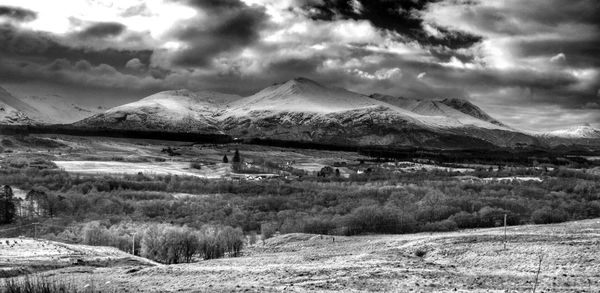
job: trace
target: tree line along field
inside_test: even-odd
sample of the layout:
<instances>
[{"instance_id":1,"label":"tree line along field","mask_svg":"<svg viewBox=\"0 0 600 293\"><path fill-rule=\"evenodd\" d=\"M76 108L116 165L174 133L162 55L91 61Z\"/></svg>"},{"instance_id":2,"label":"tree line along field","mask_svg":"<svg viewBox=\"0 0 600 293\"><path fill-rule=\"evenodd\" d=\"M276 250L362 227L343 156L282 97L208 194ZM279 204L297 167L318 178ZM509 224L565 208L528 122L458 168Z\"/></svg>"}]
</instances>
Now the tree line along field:
<instances>
[{"instance_id":1,"label":"tree line along field","mask_svg":"<svg viewBox=\"0 0 600 293\"><path fill-rule=\"evenodd\" d=\"M28 154L1 160L0 183L28 194L19 204L26 209L34 209L12 219L5 227L18 227L36 222L47 223L38 226L36 232L29 229L14 229L2 236L16 236L35 233L48 239L79 243L114 246L165 263L185 262L243 254L243 246L274 235L298 232L331 235L392 234L431 231L450 231L469 228L495 227L503 224L505 214L508 225L555 223L565 221L600 217L600 176L581 167L581 162L563 162L562 166L546 164L542 167L519 165L501 167L477 168L467 174L441 170L418 170L411 172L394 172L374 159L363 163L371 171L346 177L329 174L307 174L294 180L280 178L261 181L198 178L181 176L160 176L144 174L116 176L81 176L56 169L48 156ZM481 181L476 178L501 178L513 176L533 176L543 179L539 181ZM130 239L135 233L139 241L132 246ZM221 160L222 156L214 152L214 160ZM266 168L269 161L261 161ZM3 197L3 208L7 200Z\"/></svg>"}]
</instances>

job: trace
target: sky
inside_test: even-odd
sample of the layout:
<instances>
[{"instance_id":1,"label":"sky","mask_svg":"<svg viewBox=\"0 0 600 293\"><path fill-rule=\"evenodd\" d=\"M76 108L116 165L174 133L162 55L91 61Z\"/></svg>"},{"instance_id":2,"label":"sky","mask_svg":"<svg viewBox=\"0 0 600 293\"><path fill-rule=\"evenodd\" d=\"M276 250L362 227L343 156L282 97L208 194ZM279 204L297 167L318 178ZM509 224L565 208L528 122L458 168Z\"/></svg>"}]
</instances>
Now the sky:
<instances>
[{"instance_id":1,"label":"sky","mask_svg":"<svg viewBox=\"0 0 600 293\"><path fill-rule=\"evenodd\" d=\"M159 91L174 89L209 90L249 95L271 84L302 76L330 86L342 87L364 94L381 93L396 96L428 99L449 97L469 99L496 118L514 127L529 130L551 130L581 125L600 126L600 0L256 0L72 0L50 1L28 0L0 0L0 85L15 92L43 94L57 93L71 99L114 105L126 103Z\"/></svg>"}]
</instances>

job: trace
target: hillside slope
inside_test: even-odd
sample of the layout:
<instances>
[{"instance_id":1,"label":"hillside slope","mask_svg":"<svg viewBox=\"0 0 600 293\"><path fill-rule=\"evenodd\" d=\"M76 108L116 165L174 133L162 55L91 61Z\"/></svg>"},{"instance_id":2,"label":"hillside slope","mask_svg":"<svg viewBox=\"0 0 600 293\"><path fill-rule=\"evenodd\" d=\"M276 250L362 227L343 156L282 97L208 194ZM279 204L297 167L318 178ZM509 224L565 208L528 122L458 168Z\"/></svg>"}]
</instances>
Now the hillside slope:
<instances>
[{"instance_id":1,"label":"hillside slope","mask_svg":"<svg viewBox=\"0 0 600 293\"><path fill-rule=\"evenodd\" d=\"M76 123L76 125L91 127L104 128L148 130L160 130L182 132L215 133L220 132L218 122L214 117L220 109L230 102L239 99L239 96L222 94L213 92L192 92L188 90L163 91L135 102L110 109L105 112L83 120Z\"/></svg>"},{"instance_id":2,"label":"hillside slope","mask_svg":"<svg viewBox=\"0 0 600 293\"><path fill-rule=\"evenodd\" d=\"M72 123L91 116L98 113L99 109L92 109L73 103L67 102L64 98L55 95L16 97L4 89L0 87L0 123L5 124L51 124L64 123L62 124Z\"/></svg>"},{"instance_id":3,"label":"hillside slope","mask_svg":"<svg viewBox=\"0 0 600 293\"><path fill-rule=\"evenodd\" d=\"M31 124L35 123L27 114L27 112L32 112L36 111L35 109L23 102L13 96L8 92L4 89L0 87L0 123L5 124Z\"/></svg>"},{"instance_id":4,"label":"hillside slope","mask_svg":"<svg viewBox=\"0 0 600 293\"><path fill-rule=\"evenodd\" d=\"M21 100L36 110L28 114L33 119L39 122L49 124L66 124L75 122L92 116L101 112L101 109L89 107L66 101L63 97L55 95L51 95L47 96L30 96L22 97Z\"/></svg>"},{"instance_id":5,"label":"hillside slope","mask_svg":"<svg viewBox=\"0 0 600 293\"><path fill-rule=\"evenodd\" d=\"M430 233L395 235L373 235L349 237L303 234L288 234L275 237L245 249L243 257L211 260L188 264L149 267L133 272L116 268L96 269L91 272L71 271L49 272L59 278L65 277L80 281L82 286L92 277L100 284L110 284L109 288L117 292L127 291L146 292L331 292L506 292L532 292L539 263L539 257L543 255L536 292L598 292L600 288L600 261L600 243L597 236L600 232L600 219L559 224L519 226L508 227L506 251L503 247L503 228L480 229L443 233Z\"/></svg>"}]
</instances>

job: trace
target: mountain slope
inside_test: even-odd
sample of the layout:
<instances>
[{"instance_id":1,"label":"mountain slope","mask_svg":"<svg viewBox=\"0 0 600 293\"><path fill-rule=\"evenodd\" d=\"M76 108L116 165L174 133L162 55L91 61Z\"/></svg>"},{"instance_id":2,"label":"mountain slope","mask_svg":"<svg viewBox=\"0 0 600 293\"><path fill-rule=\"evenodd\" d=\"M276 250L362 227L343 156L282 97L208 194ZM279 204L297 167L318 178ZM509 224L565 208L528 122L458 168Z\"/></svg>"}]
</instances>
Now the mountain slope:
<instances>
[{"instance_id":1,"label":"mountain slope","mask_svg":"<svg viewBox=\"0 0 600 293\"><path fill-rule=\"evenodd\" d=\"M544 136L551 137L569 138L582 139L600 139L600 130L587 125L585 126L578 126L565 129L557 130L548 132L544 134Z\"/></svg>"},{"instance_id":2,"label":"mountain slope","mask_svg":"<svg viewBox=\"0 0 600 293\"><path fill-rule=\"evenodd\" d=\"M45 96L30 96L17 98L7 91L0 87L0 123L9 124L37 124L44 123L48 124L65 123L72 123L93 115L99 111L72 103L67 102L64 98L55 95Z\"/></svg>"},{"instance_id":3,"label":"mountain slope","mask_svg":"<svg viewBox=\"0 0 600 293\"><path fill-rule=\"evenodd\" d=\"M282 84L276 84L265 89L249 97L237 101L231 104L227 114L232 115L242 115L248 111L296 112L315 113L328 113L346 111L364 107L376 106L380 104L376 101L362 95L338 88L329 88L321 85L313 81L303 78L298 78L286 82Z\"/></svg>"},{"instance_id":4,"label":"mountain slope","mask_svg":"<svg viewBox=\"0 0 600 293\"><path fill-rule=\"evenodd\" d=\"M572 148L576 146L583 147L587 149L592 148L597 150L600 145L600 130L587 125L585 126L578 126L564 129L541 133L534 133L532 134L538 137L547 145L554 147L565 147Z\"/></svg>"},{"instance_id":5,"label":"mountain slope","mask_svg":"<svg viewBox=\"0 0 600 293\"><path fill-rule=\"evenodd\" d=\"M76 125L104 128L150 130L161 130L182 132L219 133L218 123L213 117L229 102L237 100L239 96L222 94L214 92L192 92L188 90L163 91L135 102L110 109L104 113L93 116L76 123Z\"/></svg>"},{"instance_id":6,"label":"mountain slope","mask_svg":"<svg viewBox=\"0 0 600 293\"><path fill-rule=\"evenodd\" d=\"M72 123L99 113L100 109L88 107L69 102L57 95L52 95L48 96L31 96L23 97L22 100L36 110L27 114L31 117L31 118L42 123L55 124L63 124Z\"/></svg>"},{"instance_id":7,"label":"mountain slope","mask_svg":"<svg viewBox=\"0 0 600 293\"><path fill-rule=\"evenodd\" d=\"M463 99L452 99L430 100L413 99L401 97L393 97L388 95L372 94L371 98L391 104L421 115L432 116L442 116L451 117L458 120L465 125L475 125L479 127L485 127L494 129L498 129L497 125L503 129L508 129L508 127L490 116L480 108L468 101ZM487 125L487 123L492 124L496 126ZM481 122L487 122L483 125Z\"/></svg>"},{"instance_id":8,"label":"mountain slope","mask_svg":"<svg viewBox=\"0 0 600 293\"><path fill-rule=\"evenodd\" d=\"M5 124L32 124L36 123L27 115L27 112L36 112L36 110L30 106L16 98L4 89L0 87L0 123Z\"/></svg>"}]
</instances>

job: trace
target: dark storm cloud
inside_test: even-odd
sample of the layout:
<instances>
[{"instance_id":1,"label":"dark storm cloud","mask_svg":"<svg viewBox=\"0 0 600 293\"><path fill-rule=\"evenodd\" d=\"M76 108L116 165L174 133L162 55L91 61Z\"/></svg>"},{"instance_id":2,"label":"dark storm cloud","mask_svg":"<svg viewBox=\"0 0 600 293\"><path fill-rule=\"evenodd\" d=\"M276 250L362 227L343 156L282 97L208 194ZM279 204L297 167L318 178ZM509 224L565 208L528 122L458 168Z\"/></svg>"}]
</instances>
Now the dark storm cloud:
<instances>
[{"instance_id":1,"label":"dark storm cloud","mask_svg":"<svg viewBox=\"0 0 600 293\"><path fill-rule=\"evenodd\" d=\"M112 37L117 36L124 32L126 28L123 24L114 22L100 22L98 23L94 23L85 28L84 30L78 33L78 37L83 38L99 38Z\"/></svg>"},{"instance_id":2,"label":"dark storm cloud","mask_svg":"<svg viewBox=\"0 0 600 293\"><path fill-rule=\"evenodd\" d=\"M257 42L260 38L260 31L266 24L268 17L263 7L255 6L249 6L238 0L190 0L184 2L189 5L206 13L207 19L194 19L186 21L173 31L173 36L187 45L186 49L177 53L173 58L174 64L181 66L208 66L214 58L221 54L236 51Z\"/></svg>"},{"instance_id":3,"label":"dark storm cloud","mask_svg":"<svg viewBox=\"0 0 600 293\"><path fill-rule=\"evenodd\" d=\"M438 29L442 35L438 36L432 36L424 30L422 21L417 12L423 10L429 3L440 1L438 0L419 0L401 1L379 0L325 0L321 1L311 0L298 0L299 4L312 19L331 21L338 19L368 20L376 27L396 32L404 36L424 44L433 45L443 45L452 48L459 48L468 47L482 39L478 36L456 31L449 31L445 29Z\"/></svg>"},{"instance_id":4,"label":"dark storm cloud","mask_svg":"<svg viewBox=\"0 0 600 293\"><path fill-rule=\"evenodd\" d=\"M65 59L73 61L86 60L95 65L104 63L119 68L124 67L127 62L134 58L138 58L143 64L149 64L152 50L122 50L109 48L107 49L100 49L73 47L65 44L56 37L51 34L20 29L10 25L0 25L0 52L6 57L17 59L23 59L34 60L37 62L50 62L57 59Z\"/></svg>"},{"instance_id":5,"label":"dark storm cloud","mask_svg":"<svg viewBox=\"0 0 600 293\"><path fill-rule=\"evenodd\" d=\"M0 17L6 17L19 21L23 21L25 22L34 20L37 16L37 13L31 10L26 9L17 7L5 6L1 6L0 4Z\"/></svg>"},{"instance_id":6,"label":"dark storm cloud","mask_svg":"<svg viewBox=\"0 0 600 293\"><path fill-rule=\"evenodd\" d=\"M600 32L597 39L579 40L559 40L523 41L518 43L519 49L521 54L532 57L539 56L553 56L559 53L565 54L565 64L576 67L587 67L591 66L596 67L600 67Z\"/></svg>"}]
</instances>

